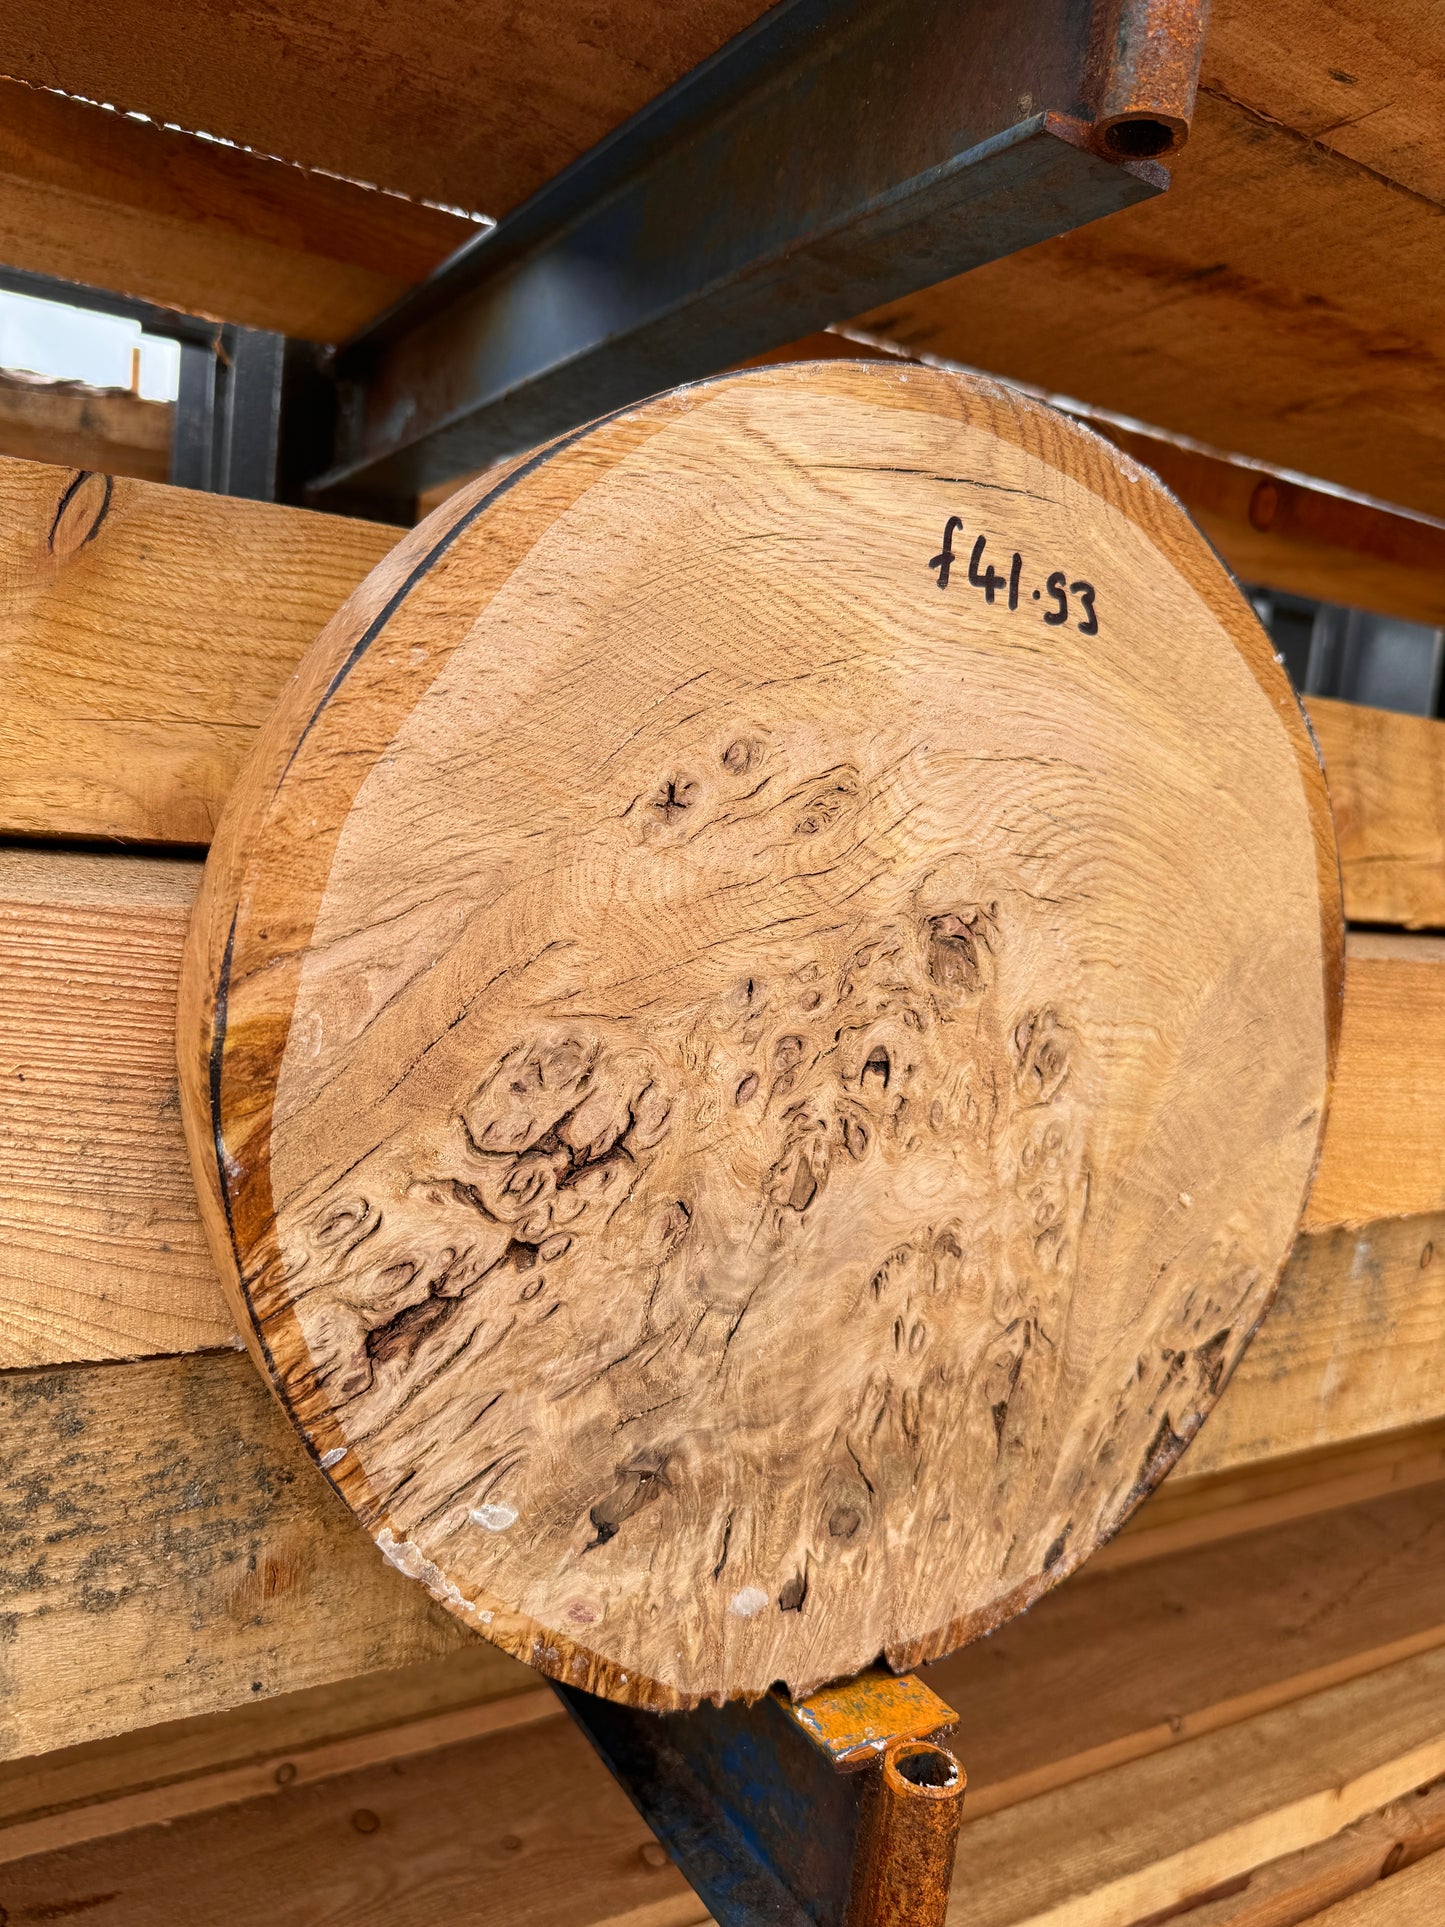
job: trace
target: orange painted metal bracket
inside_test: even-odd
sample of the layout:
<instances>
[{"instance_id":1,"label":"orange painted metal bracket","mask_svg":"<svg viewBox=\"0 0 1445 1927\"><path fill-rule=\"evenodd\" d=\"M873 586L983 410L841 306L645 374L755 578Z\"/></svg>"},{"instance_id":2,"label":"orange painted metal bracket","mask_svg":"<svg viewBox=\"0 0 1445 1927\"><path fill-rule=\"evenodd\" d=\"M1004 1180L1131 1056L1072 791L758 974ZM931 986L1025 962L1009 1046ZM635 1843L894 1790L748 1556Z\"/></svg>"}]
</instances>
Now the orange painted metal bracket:
<instances>
[{"instance_id":1,"label":"orange painted metal bracket","mask_svg":"<svg viewBox=\"0 0 1445 1927\"><path fill-rule=\"evenodd\" d=\"M932 1740L957 1725L956 1713L915 1675L894 1675L881 1668L872 1668L851 1679L828 1686L795 1703L779 1693L777 1697L787 1714L837 1768L848 1770L875 1763L890 1740Z\"/></svg>"}]
</instances>

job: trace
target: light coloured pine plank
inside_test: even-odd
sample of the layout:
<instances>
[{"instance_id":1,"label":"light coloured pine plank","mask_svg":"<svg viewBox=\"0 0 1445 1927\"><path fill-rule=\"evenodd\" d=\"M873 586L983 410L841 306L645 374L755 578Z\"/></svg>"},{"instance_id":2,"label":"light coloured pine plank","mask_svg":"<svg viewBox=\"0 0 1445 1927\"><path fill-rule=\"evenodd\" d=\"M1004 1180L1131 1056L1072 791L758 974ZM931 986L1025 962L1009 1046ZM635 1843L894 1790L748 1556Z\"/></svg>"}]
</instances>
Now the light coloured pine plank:
<instances>
[{"instance_id":1,"label":"light coloured pine plank","mask_svg":"<svg viewBox=\"0 0 1445 1927\"><path fill-rule=\"evenodd\" d=\"M100 1903L106 1927L175 1927L178 1918L219 1927L325 1927L385 1921L388 1927L432 1927L440 1919L502 1927L701 1927L707 1915L579 1731L560 1718L306 1784L299 1779L274 1795L0 1867L0 1894L13 1922L66 1919Z\"/></svg>"},{"instance_id":2,"label":"light coloured pine plank","mask_svg":"<svg viewBox=\"0 0 1445 1927\"><path fill-rule=\"evenodd\" d=\"M456 0L426 21L396 22L380 6L247 9L230 40L199 22L189 43L162 7L139 0L108 13L73 0L57 14L32 5L17 9L7 67L22 78L108 100L313 165L450 201L476 197L498 214L758 14L757 0L691 0L661 19L634 5L585 19L555 4L521 19L475 0ZM1203 86L1421 193L1440 199L1437 145L1430 139L1444 112L1437 65L1438 21L1424 0L1216 1L1205 51ZM465 62L447 58L456 45L470 49Z\"/></svg>"},{"instance_id":3,"label":"light coloured pine plank","mask_svg":"<svg viewBox=\"0 0 1445 1927\"><path fill-rule=\"evenodd\" d=\"M1445 1914L1445 1854L1436 1853L1416 1866L1393 1877L1370 1892L1342 1902L1314 1918L1313 1927L1438 1927Z\"/></svg>"},{"instance_id":4,"label":"light coloured pine plank","mask_svg":"<svg viewBox=\"0 0 1445 1927\"><path fill-rule=\"evenodd\" d=\"M0 1759L22 1757L453 1653L476 1651L472 1639L419 1588L389 1569L322 1480L248 1359L227 1353L126 1365L0 1375L0 1435L6 1472L0 1486L0 1608L14 1634L0 1651ZM1433 1642L1445 1615L1429 1601L1439 1484L1370 1500L1368 1514L1415 1520L1414 1534L1363 1528L1359 1617L1330 1619L1279 1676L1303 1675L1414 1641ZM1277 1512L1251 1574L1283 1600L1260 1624L1288 1626L1288 1578L1275 1563L1293 1546L1315 1547L1321 1523L1305 1497L1295 1523ZM1164 1559L1082 1581L1018 1624L1041 1629L1093 1584L1122 1588L1114 1598L1151 1599ZM1196 1593L1238 1591L1239 1572L1214 1520L1212 1542L1193 1553ZM1248 1670L1252 1648L1213 1635L1215 1663L1240 1666L1234 1689L1215 1683L1213 1699L1257 1692L1262 1676ZM1154 1746L1184 1682L1147 1703L1138 1718ZM1099 1623L1119 1636L1151 1609L1110 1606ZM1120 1741L1118 1726L1065 1744L1064 1754ZM1093 1681L1106 1689L1128 1661L1123 1653ZM977 1650L985 1671L1007 1647L993 1640ZM1057 1726L1052 1692L1037 1712L1047 1733ZM994 1724L1003 1735L1018 1714L1001 1705ZM1424 1558L1423 1581L1411 1578L1410 1558ZM996 1770L1001 1779L1023 1770L1016 1761ZM1177 1623L1163 1619L1166 1653Z\"/></svg>"},{"instance_id":5,"label":"light coloured pine plank","mask_svg":"<svg viewBox=\"0 0 1445 1927\"><path fill-rule=\"evenodd\" d=\"M0 1646L0 1758L19 1757L142 1725L420 1660L459 1648L468 1636L416 1586L385 1566L314 1469L246 1357L214 1354L124 1366L0 1374L0 1509L5 1533L0 1605L7 1636Z\"/></svg>"},{"instance_id":6,"label":"light coloured pine plank","mask_svg":"<svg viewBox=\"0 0 1445 1927\"><path fill-rule=\"evenodd\" d=\"M1445 1209L1445 939L1353 932L1348 940L1344 1017L1326 1135L1304 1219L1306 1231Z\"/></svg>"},{"instance_id":7,"label":"light coloured pine plank","mask_svg":"<svg viewBox=\"0 0 1445 1927\"><path fill-rule=\"evenodd\" d=\"M395 542L395 529L278 506L0 459L0 775L0 834L118 838L164 843L207 844L225 794L258 726L298 658L346 595Z\"/></svg>"},{"instance_id":8,"label":"light coloured pine plank","mask_svg":"<svg viewBox=\"0 0 1445 1927\"><path fill-rule=\"evenodd\" d=\"M1437 518L1445 514L1445 434L1435 402L1445 348L1440 205L1208 86L1207 80L1168 194L879 309L858 324L910 351L927 351L1191 437L1207 446L1327 480ZM1406 64L1440 60L1445 29L1439 10L1417 5ZM1272 6L1260 9L1260 38L1276 45Z\"/></svg>"},{"instance_id":9,"label":"light coloured pine plank","mask_svg":"<svg viewBox=\"0 0 1445 1927\"><path fill-rule=\"evenodd\" d=\"M83 467L163 482L169 471L174 410L170 403L148 400L120 388L97 388L80 381L54 380L12 371L0 371L0 454L10 457Z\"/></svg>"},{"instance_id":10,"label":"light coloured pine plank","mask_svg":"<svg viewBox=\"0 0 1445 1927\"><path fill-rule=\"evenodd\" d=\"M1438 1214L1380 1221L1362 1227L1304 1234L1298 1239L1273 1308L1247 1351L1233 1382L1193 1444L1185 1464L1190 1477L1221 1474L1280 1455L1286 1438L1292 1451L1313 1451L1445 1417L1445 1216Z\"/></svg>"},{"instance_id":11,"label":"light coloured pine plank","mask_svg":"<svg viewBox=\"0 0 1445 1927\"><path fill-rule=\"evenodd\" d=\"M1155 472L1180 499L1239 579L1318 600L1397 616L1437 627L1445 622L1445 527L1405 514L1371 506L1153 436L1106 426L1101 431ZM1326 710L1339 707L1319 700Z\"/></svg>"},{"instance_id":12,"label":"light coloured pine plank","mask_svg":"<svg viewBox=\"0 0 1445 1927\"><path fill-rule=\"evenodd\" d=\"M1159 1753L964 1823L949 1927L1123 1927L1173 1911L1266 1863L1323 1840L1445 1771L1445 1653L1435 1650Z\"/></svg>"},{"instance_id":13,"label":"light coloured pine plank","mask_svg":"<svg viewBox=\"0 0 1445 1927\"><path fill-rule=\"evenodd\" d=\"M1418 928L1445 927L1445 723L1311 697L1307 707L1325 761L1349 914L1358 921ZM1445 586L1445 556L1443 552L1434 581Z\"/></svg>"},{"instance_id":14,"label":"light coloured pine plank","mask_svg":"<svg viewBox=\"0 0 1445 1927\"><path fill-rule=\"evenodd\" d=\"M321 1752L344 1759L339 1771L365 1762L345 1752L352 1743L374 1748L379 1734L395 1734L394 1756L420 1750L409 1738L438 1722L526 1722L536 1711L537 1676L483 1641L474 1641L431 1660L280 1694L135 1729L0 1764L0 1861L38 1850L20 1830L33 1824L50 1829L45 1845L68 1844L150 1822L170 1811L195 1811L291 1784L302 1770L301 1758L314 1778ZM159 1804L135 1820L120 1801L149 1801ZM233 1775L249 1776L241 1793L232 1792ZM555 1694L545 1704L560 1712ZM177 1790L191 1788L182 1805Z\"/></svg>"},{"instance_id":15,"label":"light coloured pine plank","mask_svg":"<svg viewBox=\"0 0 1445 1927\"><path fill-rule=\"evenodd\" d=\"M315 1784L369 1767L387 1765L563 1716L554 1694L531 1678L524 1687L507 1680L509 1690L464 1706L304 1746L293 1746L183 1777L170 1776L158 1784L18 1820L0 1828L0 1864L147 1827L170 1824L186 1816L270 1795L282 1788ZM28 1763L32 1782L53 1783L49 1759ZM149 1729L136 1736L153 1756L164 1758L163 1746ZM212 1716L212 1725L228 1723L226 1715ZM347 1681L346 1692L357 1700L355 1684Z\"/></svg>"},{"instance_id":16,"label":"light coloured pine plank","mask_svg":"<svg viewBox=\"0 0 1445 1927\"><path fill-rule=\"evenodd\" d=\"M1445 1528L1445 1487L1438 1486L1127 1572L1071 1583L996 1636L929 1670L930 1681L964 1711L960 1743L970 1770L970 1811L976 1819L1131 1760L1138 1763L1365 1674L1445 1640L1440 1551ZM300 1694L15 1764L0 1772L0 1865L46 1853L53 1868L70 1864L60 1851L106 1840L166 1820L181 1825L210 1812L219 1828L247 1832L260 1852L283 1819L275 1811L305 1789L388 1762L424 1768L423 1752L445 1745L451 1759L471 1758L480 1739L515 1778L531 1744L521 1729L548 1718L564 1726L556 1700L535 1690L535 1677L477 1645L408 1672Z\"/></svg>"},{"instance_id":17,"label":"light coloured pine plank","mask_svg":"<svg viewBox=\"0 0 1445 1927\"><path fill-rule=\"evenodd\" d=\"M173 1036L180 952L199 869L193 862L0 850L0 1366L20 1367L66 1360L133 1357L239 1343L202 1236L178 1110Z\"/></svg>"},{"instance_id":18,"label":"light coloured pine plank","mask_svg":"<svg viewBox=\"0 0 1445 1927\"><path fill-rule=\"evenodd\" d=\"M20 79L97 99L357 180L499 216L762 13L761 0L674 0L666 9L626 0L586 13L560 0L515 9L491 0L444 0L432 9L396 11L382 0L320 0L320 4L246 0L225 14L202 9L187 21L163 0L134 0L108 8L80 0L56 8L21 0L7 22L6 72Z\"/></svg>"},{"instance_id":19,"label":"light coloured pine plank","mask_svg":"<svg viewBox=\"0 0 1445 1927\"><path fill-rule=\"evenodd\" d=\"M1404 1890L1385 1886L1401 1872L1445 1846L1445 1788L1438 1785L1420 1788L1318 1845L1256 1869L1237 1891L1194 1906L1185 1917L1186 1927L1303 1927L1319 1919L1321 1910L1356 1894L1378 1893L1381 1906Z\"/></svg>"},{"instance_id":20,"label":"light coloured pine plank","mask_svg":"<svg viewBox=\"0 0 1445 1927\"><path fill-rule=\"evenodd\" d=\"M1440 17L1430 0L1237 0L1213 0L1203 76L1203 86L1289 128L1334 153L1343 155L1430 201L1445 201L1445 155L1439 136L1445 120L1445 72L1439 63Z\"/></svg>"},{"instance_id":21,"label":"light coloured pine plank","mask_svg":"<svg viewBox=\"0 0 1445 1927\"><path fill-rule=\"evenodd\" d=\"M343 1896L348 1918L381 1906L398 1927L433 1919L440 1905L462 1918L479 1909L500 1927L568 1923L685 1927L704 1919L579 1736L558 1718L307 1781L299 1775L265 1796L177 1816L163 1832L150 1825L9 1863L0 1886L11 1912L66 1908L100 1891L121 1927L163 1922L179 1888L200 1918L313 1922ZM1230 1888L1246 1893L1256 1870L1335 1836L1430 1777L1445 1752L1441 1707L1445 1654L1436 1650L1292 1700L1024 1800L965 1820L950 1920L954 1927L1125 1927ZM1045 1676L1037 1682L1040 1706L1060 1710L1061 1693ZM1234 1588L1236 1626L1247 1626L1249 1578ZM1097 1696L1102 1670L1079 1679L1078 1698ZM1017 1691L1000 1683L993 1694L1007 1709ZM1106 1699L1122 1671L1114 1665L1103 1688ZM245 1877L264 1864L266 1882Z\"/></svg>"}]
</instances>

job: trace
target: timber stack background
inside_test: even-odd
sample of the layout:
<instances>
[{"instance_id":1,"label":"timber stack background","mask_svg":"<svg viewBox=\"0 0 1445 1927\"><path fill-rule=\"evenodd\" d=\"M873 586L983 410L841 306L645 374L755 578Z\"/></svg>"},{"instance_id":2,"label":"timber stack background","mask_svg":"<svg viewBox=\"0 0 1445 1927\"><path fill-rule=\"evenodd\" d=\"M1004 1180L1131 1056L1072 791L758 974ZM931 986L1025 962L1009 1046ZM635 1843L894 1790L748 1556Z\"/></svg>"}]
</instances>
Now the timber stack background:
<instances>
[{"instance_id":1,"label":"timber stack background","mask_svg":"<svg viewBox=\"0 0 1445 1927\"><path fill-rule=\"evenodd\" d=\"M699 1905L537 1677L471 1637L391 1569L315 1473L239 1344L205 1250L180 1128L173 1041L180 950L206 844L245 750L301 653L398 534L375 523L173 489L156 479L164 429L118 402L5 388L0 425L0 811L0 1907L6 1920L297 1922L483 1917L501 1927L696 1927ZM1320 1169L1277 1303L1197 1443L1124 1533L1031 1614L927 1673L963 1717L956 1746L970 1773L953 1916L956 1927L1290 1927L1412 1927L1445 1909L1445 1401L1445 723L1312 698L1341 851L1349 935L1341 1057ZM1218 0L1193 133L1168 196L913 297L797 353L931 353L1158 426L1109 431L1166 480L1242 578L1435 625L1445 620L1442 370L1445 21L1417 0ZM428 201L502 212L753 15L745 0L665 16L629 3L579 53L576 21L536 14L509 88L447 63L443 20L393 91L389 15L332 8L190 18L194 58L138 65L137 50L175 41L155 0L128 0L103 33L68 11L21 7L6 31L0 253L8 262L246 323L331 340L373 315L472 229ZM536 94L561 45L577 58L576 87Z\"/></svg>"}]
</instances>

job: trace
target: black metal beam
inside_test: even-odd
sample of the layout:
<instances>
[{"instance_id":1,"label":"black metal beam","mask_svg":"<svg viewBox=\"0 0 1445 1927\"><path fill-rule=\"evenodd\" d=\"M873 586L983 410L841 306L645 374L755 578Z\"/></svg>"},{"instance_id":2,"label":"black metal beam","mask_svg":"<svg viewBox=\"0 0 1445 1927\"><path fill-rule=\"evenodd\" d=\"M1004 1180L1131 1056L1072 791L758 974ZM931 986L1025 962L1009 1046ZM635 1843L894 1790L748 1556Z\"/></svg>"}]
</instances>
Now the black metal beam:
<instances>
[{"instance_id":1,"label":"black metal beam","mask_svg":"<svg viewBox=\"0 0 1445 1927\"><path fill-rule=\"evenodd\" d=\"M179 485L255 500L271 500L277 497L283 382L288 344L282 335L228 324L213 328L212 337L204 343L182 338L170 480Z\"/></svg>"},{"instance_id":2,"label":"black metal beam","mask_svg":"<svg viewBox=\"0 0 1445 1927\"><path fill-rule=\"evenodd\" d=\"M342 400L335 462L309 491L316 501L359 491L397 498L506 456L655 391L704 375L1162 191L1168 176L1152 157L1170 152L1187 128L1202 31L1203 0L786 0L489 231L473 240L336 355Z\"/></svg>"}]
</instances>

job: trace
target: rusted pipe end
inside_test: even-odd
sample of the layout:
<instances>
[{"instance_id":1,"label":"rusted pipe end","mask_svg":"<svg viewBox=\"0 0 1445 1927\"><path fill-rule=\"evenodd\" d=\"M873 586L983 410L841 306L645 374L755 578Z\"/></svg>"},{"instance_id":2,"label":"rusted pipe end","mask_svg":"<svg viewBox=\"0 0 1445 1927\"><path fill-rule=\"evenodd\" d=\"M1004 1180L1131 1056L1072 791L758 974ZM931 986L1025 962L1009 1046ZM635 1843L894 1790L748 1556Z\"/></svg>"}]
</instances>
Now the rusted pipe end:
<instances>
[{"instance_id":1,"label":"rusted pipe end","mask_svg":"<svg viewBox=\"0 0 1445 1927\"><path fill-rule=\"evenodd\" d=\"M957 1803L962 1799L966 1786L966 1773L952 1753L936 1743L914 1740L900 1740L889 1744L882 1762L883 1775L892 1796L905 1800L921 1799Z\"/></svg>"},{"instance_id":2,"label":"rusted pipe end","mask_svg":"<svg viewBox=\"0 0 1445 1927\"><path fill-rule=\"evenodd\" d=\"M1187 121L1154 113L1141 112L1094 124L1094 143L1113 159L1164 159L1179 151L1188 139L1189 125Z\"/></svg>"},{"instance_id":3,"label":"rusted pipe end","mask_svg":"<svg viewBox=\"0 0 1445 1927\"><path fill-rule=\"evenodd\" d=\"M865 1808L847 1927L944 1927L966 1779L962 1766L949 1750L925 1739L895 1739L886 1748Z\"/></svg>"},{"instance_id":4,"label":"rusted pipe end","mask_svg":"<svg viewBox=\"0 0 1445 1927\"><path fill-rule=\"evenodd\" d=\"M1094 57L1093 108L1090 145L1113 160L1164 160L1180 151L1187 141L1194 108L1209 0L1107 0L1098 11L1103 34Z\"/></svg>"}]
</instances>

